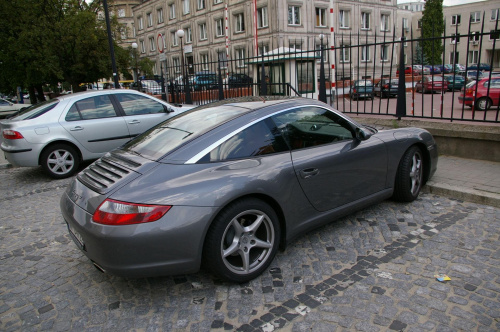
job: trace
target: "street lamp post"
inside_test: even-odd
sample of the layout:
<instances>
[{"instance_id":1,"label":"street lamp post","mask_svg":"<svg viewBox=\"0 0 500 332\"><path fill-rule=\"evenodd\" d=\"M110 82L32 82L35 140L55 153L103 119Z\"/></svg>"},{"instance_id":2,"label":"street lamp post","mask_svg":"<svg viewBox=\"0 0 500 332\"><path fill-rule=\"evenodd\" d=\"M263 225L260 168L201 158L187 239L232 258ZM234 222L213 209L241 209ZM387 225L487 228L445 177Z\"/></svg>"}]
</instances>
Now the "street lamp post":
<instances>
[{"instance_id":1,"label":"street lamp post","mask_svg":"<svg viewBox=\"0 0 500 332\"><path fill-rule=\"evenodd\" d=\"M326 95L326 83L324 65L324 57L323 40L324 36L325 35L321 34L319 36L321 45L320 46L320 57L321 55L320 64L320 79L319 77L320 84L319 91L319 95L318 99L321 101L325 103L327 102Z\"/></svg>"},{"instance_id":2,"label":"street lamp post","mask_svg":"<svg viewBox=\"0 0 500 332\"><path fill-rule=\"evenodd\" d=\"M177 37L180 39L181 53L181 59L182 71L184 87L185 95L185 103L190 104L192 104L192 101L190 92L189 81L187 77L185 68L184 51L182 40L185 34L184 30L183 29L179 29L176 33Z\"/></svg>"},{"instance_id":3,"label":"street lamp post","mask_svg":"<svg viewBox=\"0 0 500 332\"><path fill-rule=\"evenodd\" d=\"M134 72L133 70L134 77L134 81L138 86L138 75L137 71L138 63L137 59L138 57L137 52L138 44L134 42L134 43L131 44L132 50L133 48L134 62Z\"/></svg>"}]
</instances>

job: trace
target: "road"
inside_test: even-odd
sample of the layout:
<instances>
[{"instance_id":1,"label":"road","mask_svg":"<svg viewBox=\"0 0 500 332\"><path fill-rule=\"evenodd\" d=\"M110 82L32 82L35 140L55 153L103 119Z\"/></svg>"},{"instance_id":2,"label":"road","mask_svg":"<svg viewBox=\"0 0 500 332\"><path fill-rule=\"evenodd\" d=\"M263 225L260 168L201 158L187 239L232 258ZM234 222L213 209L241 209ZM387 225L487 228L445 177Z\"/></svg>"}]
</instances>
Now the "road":
<instances>
[{"instance_id":1,"label":"road","mask_svg":"<svg viewBox=\"0 0 500 332\"><path fill-rule=\"evenodd\" d=\"M375 331L397 330L414 331L432 330L445 331L500 331L500 209L455 200L424 193L412 204L401 204L389 200L331 223L292 242L285 251L279 253L269 269L253 281L241 285L219 281L204 271L195 274L142 279L126 279L105 275L97 271L71 240L59 210L59 200L70 180L51 180L39 168L0 168L0 331L49 330L53 331L86 330L202 331L217 330L262 331L340 331L344 330ZM447 274L452 281L438 282L435 274Z\"/></svg>"}]
</instances>

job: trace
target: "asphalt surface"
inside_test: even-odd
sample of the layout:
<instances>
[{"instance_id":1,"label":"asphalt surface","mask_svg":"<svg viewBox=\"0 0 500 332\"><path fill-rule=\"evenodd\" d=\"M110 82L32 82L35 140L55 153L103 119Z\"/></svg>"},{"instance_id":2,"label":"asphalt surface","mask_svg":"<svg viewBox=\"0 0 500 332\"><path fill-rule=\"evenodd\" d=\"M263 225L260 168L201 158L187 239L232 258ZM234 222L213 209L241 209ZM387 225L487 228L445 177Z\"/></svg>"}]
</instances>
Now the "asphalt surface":
<instances>
[{"instance_id":1,"label":"asphalt surface","mask_svg":"<svg viewBox=\"0 0 500 332\"><path fill-rule=\"evenodd\" d=\"M0 331L54 330L117 331L130 330L153 331L276 331L500 331L500 209L490 205L483 205L435 194L427 190L414 203L402 204L388 200L336 221L303 236L290 244L286 250L279 253L269 269L253 281L241 285L219 281L205 271L190 275L140 279L124 279L103 274L97 271L71 240L59 210L59 199L71 179L53 180L46 176L40 168L0 168L0 302ZM437 172L434 180L441 180L451 172ZM440 274L446 274L451 280L440 282L435 277ZM445 158L441 157L440 165L443 170ZM490 167L492 172L498 172L499 167Z\"/></svg>"}]
</instances>

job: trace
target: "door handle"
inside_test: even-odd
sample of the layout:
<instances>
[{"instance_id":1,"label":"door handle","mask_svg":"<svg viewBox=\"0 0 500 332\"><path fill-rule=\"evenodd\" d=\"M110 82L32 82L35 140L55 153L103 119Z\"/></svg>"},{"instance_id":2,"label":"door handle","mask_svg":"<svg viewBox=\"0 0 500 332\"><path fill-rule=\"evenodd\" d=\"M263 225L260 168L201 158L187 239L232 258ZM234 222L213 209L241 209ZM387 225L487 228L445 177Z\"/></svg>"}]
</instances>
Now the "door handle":
<instances>
[{"instance_id":1,"label":"door handle","mask_svg":"<svg viewBox=\"0 0 500 332\"><path fill-rule=\"evenodd\" d=\"M302 178L307 179L312 177L318 174L319 174L319 169L315 168L307 168L309 169L304 169L299 172Z\"/></svg>"},{"instance_id":2,"label":"door handle","mask_svg":"<svg viewBox=\"0 0 500 332\"><path fill-rule=\"evenodd\" d=\"M70 131L80 131L84 129L84 128L80 126L77 126L72 128L71 127Z\"/></svg>"},{"instance_id":3,"label":"door handle","mask_svg":"<svg viewBox=\"0 0 500 332\"><path fill-rule=\"evenodd\" d=\"M140 122L140 121L136 119L131 121L127 122L130 124L139 124Z\"/></svg>"}]
</instances>

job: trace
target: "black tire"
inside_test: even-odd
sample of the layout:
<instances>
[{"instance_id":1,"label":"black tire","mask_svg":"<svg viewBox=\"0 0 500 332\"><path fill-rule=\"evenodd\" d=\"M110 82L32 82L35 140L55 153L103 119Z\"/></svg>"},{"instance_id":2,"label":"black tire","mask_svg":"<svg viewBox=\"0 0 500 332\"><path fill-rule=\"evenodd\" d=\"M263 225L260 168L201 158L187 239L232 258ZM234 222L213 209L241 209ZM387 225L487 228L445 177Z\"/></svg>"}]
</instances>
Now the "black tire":
<instances>
[{"instance_id":1,"label":"black tire","mask_svg":"<svg viewBox=\"0 0 500 332\"><path fill-rule=\"evenodd\" d=\"M477 110L486 111L491 107L491 100L487 97L480 97L475 104L475 107Z\"/></svg>"},{"instance_id":2,"label":"black tire","mask_svg":"<svg viewBox=\"0 0 500 332\"><path fill-rule=\"evenodd\" d=\"M203 260L204 265L214 274L226 280L241 283L249 281L260 275L271 263L277 251L280 241L280 228L276 212L266 203L256 198L247 198L232 203L221 211L208 230L204 247Z\"/></svg>"},{"instance_id":3,"label":"black tire","mask_svg":"<svg viewBox=\"0 0 500 332\"><path fill-rule=\"evenodd\" d=\"M56 144L49 147L42 152L40 160L42 167L47 174L53 178L60 179L69 177L75 174L79 167L80 163L79 155L74 148L66 144Z\"/></svg>"},{"instance_id":4,"label":"black tire","mask_svg":"<svg viewBox=\"0 0 500 332\"><path fill-rule=\"evenodd\" d=\"M423 185L424 159L421 150L416 146L411 146L405 153L400 161L396 175L393 197L395 200L403 202L410 202L416 200Z\"/></svg>"}]
</instances>

